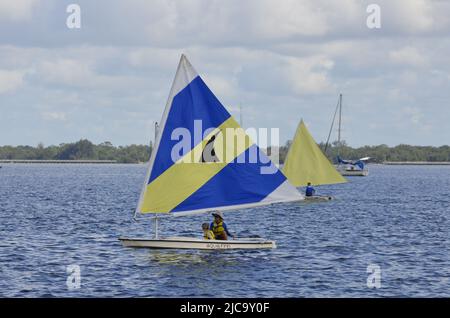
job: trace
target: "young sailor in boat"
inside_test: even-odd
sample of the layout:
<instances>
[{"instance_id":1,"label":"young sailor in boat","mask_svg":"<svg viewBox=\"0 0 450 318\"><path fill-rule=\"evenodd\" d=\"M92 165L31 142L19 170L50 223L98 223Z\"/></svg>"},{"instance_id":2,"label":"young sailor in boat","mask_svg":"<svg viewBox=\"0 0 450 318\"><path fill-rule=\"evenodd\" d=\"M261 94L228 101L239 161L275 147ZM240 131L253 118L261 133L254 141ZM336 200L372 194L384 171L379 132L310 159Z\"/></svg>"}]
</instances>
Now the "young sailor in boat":
<instances>
[{"instance_id":1,"label":"young sailor in boat","mask_svg":"<svg viewBox=\"0 0 450 318\"><path fill-rule=\"evenodd\" d=\"M203 238L209 240L214 240L215 238L213 231L209 229L209 225L208 223L204 223L202 224L203 234Z\"/></svg>"},{"instance_id":2,"label":"young sailor in boat","mask_svg":"<svg viewBox=\"0 0 450 318\"><path fill-rule=\"evenodd\" d=\"M216 240L227 240L229 236L233 237L234 240L235 236L233 235L228 231L226 223L224 222L222 212L218 211L211 214L214 216L214 220L210 225L210 230L212 230L214 234Z\"/></svg>"},{"instance_id":3,"label":"young sailor in boat","mask_svg":"<svg viewBox=\"0 0 450 318\"><path fill-rule=\"evenodd\" d=\"M305 193L306 198L307 197L311 197L315 194L315 190L313 186L312 187L311 182L308 182Z\"/></svg>"}]
</instances>

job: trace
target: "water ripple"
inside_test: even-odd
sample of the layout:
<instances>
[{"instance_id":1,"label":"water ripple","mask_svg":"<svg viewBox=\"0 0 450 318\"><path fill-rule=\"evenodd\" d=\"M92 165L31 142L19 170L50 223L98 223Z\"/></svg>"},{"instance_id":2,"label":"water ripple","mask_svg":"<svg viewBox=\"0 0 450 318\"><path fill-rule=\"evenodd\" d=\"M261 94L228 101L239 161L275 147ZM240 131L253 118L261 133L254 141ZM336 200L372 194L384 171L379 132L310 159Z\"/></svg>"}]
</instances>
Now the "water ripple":
<instances>
[{"instance_id":1,"label":"water ripple","mask_svg":"<svg viewBox=\"0 0 450 318\"><path fill-rule=\"evenodd\" d=\"M0 172L0 297L128 297L132 296L145 297L352 297L449 296L450 258L449 211L450 167L403 167L373 166L370 177L353 179L347 184L322 187L318 191L335 195L336 201L312 204L302 203L279 204L238 213L226 213L227 224L238 236L259 235L277 240L278 249L259 251L172 251L123 248L117 238L122 235L151 236L151 223L134 223L131 218L139 193L145 168L140 165L5 165ZM162 235L201 235L200 223L211 220L207 214L176 219L161 224ZM81 269L81 289L68 291L66 267L70 264L78 264ZM369 289L366 284L368 275L366 270L370 263L381 267L381 289Z\"/></svg>"}]
</instances>

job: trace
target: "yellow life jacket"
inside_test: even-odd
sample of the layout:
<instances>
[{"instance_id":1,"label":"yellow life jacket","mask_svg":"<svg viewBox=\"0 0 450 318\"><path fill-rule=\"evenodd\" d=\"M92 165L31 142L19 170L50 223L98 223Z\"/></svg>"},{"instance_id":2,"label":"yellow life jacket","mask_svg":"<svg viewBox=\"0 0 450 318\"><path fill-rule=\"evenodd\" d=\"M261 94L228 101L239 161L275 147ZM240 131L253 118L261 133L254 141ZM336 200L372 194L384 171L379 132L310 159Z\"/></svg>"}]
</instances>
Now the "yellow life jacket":
<instances>
[{"instance_id":1,"label":"yellow life jacket","mask_svg":"<svg viewBox=\"0 0 450 318\"><path fill-rule=\"evenodd\" d=\"M204 239L214 240L215 239L215 235L214 235L213 231L209 230L205 231L204 232Z\"/></svg>"},{"instance_id":2,"label":"yellow life jacket","mask_svg":"<svg viewBox=\"0 0 450 318\"><path fill-rule=\"evenodd\" d=\"M213 224L213 228L212 230L213 232L215 237L225 236L226 238L226 233L224 228L223 225L223 221L221 221L218 223L217 224L214 220Z\"/></svg>"}]
</instances>

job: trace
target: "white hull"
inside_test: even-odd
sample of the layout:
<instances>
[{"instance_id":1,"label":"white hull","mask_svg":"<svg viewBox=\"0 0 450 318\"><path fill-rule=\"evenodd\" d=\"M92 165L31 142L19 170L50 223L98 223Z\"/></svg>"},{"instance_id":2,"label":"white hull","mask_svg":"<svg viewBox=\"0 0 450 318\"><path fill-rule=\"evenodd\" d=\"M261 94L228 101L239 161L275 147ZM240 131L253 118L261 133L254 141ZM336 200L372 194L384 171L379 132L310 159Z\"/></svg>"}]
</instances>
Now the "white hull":
<instances>
[{"instance_id":1,"label":"white hull","mask_svg":"<svg viewBox=\"0 0 450 318\"><path fill-rule=\"evenodd\" d=\"M308 202L316 202L329 201L335 199L331 196L327 196L323 195L324 196L305 196L305 201Z\"/></svg>"},{"instance_id":2,"label":"white hull","mask_svg":"<svg viewBox=\"0 0 450 318\"><path fill-rule=\"evenodd\" d=\"M369 173L368 170L344 170L342 171L338 171L344 176L368 176Z\"/></svg>"},{"instance_id":3,"label":"white hull","mask_svg":"<svg viewBox=\"0 0 450 318\"><path fill-rule=\"evenodd\" d=\"M234 240L209 240L187 237L170 237L168 238L155 239L137 238L119 238L119 239L125 247L160 249L192 249L213 250L236 249L272 249L276 247L275 241L272 241L259 238L245 238Z\"/></svg>"},{"instance_id":4,"label":"white hull","mask_svg":"<svg viewBox=\"0 0 450 318\"><path fill-rule=\"evenodd\" d=\"M369 172L368 169L361 170L357 169L353 169L347 168L340 166L338 166L336 167L339 173L341 173L342 176L368 176Z\"/></svg>"}]
</instances>

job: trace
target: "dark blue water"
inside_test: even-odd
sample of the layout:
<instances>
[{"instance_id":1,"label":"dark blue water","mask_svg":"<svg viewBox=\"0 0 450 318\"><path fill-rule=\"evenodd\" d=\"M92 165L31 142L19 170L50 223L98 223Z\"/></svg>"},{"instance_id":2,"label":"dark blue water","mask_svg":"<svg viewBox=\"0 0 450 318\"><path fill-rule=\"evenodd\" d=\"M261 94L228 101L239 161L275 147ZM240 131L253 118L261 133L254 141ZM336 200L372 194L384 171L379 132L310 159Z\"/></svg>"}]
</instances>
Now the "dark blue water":
<instances>
[{"instance_id":1,"label":"dark blue water","mask_svg":"<svg viewBox=\"0 0 450 318\"><path fill-rule=\"evenodd\" d=\"M274 250L248 251L169 251L123 248L117 238L121 236L150 236L153 228L150 222L134 223L132 217L146 169L140 165L5 165L0 170L0 297L68 297L77 296L90 297L107 296L124 297L139 296L198 297L312 297L445 296L450 297L450 167L372 166L370 177L352 178L348 184L323 187L318 192L336 195L336 201L312 204L302 203L283 204L224 214L230 229L241 236L256 234L277 240L278 248ZM201 223L212 219L207 215L171 219L161 224L161 235L201 235ZM71 264L79 265L81 270L81 287L76 290L68 290L66 267ZM381 288L368 288L366 267L372 263L381 268Z\"/></svg>"}]
</instances>

